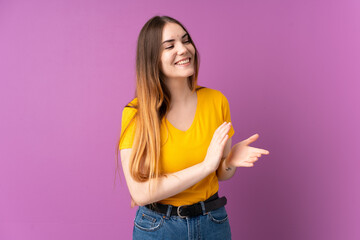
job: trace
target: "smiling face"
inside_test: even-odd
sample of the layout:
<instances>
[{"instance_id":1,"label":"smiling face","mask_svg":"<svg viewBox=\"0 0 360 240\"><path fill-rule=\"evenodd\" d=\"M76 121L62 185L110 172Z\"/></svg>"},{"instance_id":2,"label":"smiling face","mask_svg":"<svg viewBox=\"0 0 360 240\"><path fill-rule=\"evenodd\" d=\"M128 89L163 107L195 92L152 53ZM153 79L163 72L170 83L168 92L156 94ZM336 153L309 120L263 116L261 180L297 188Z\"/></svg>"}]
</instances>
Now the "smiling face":
<instances>
[{"instance_id":1,"label":"smiling face","mask_svg":"<svg viewBox=\"0 0 360 240\"><path fill-rule=\"evenodd\" d=\"M162 40L160 56L160 67L161 71L167 79L183 78L187 78L195 73L194 63L195 55L195 49L191 42L189 37L187 33L181 26L175 23L166 23L163 29L162 34Z\"/></svg>"}]
</instances>

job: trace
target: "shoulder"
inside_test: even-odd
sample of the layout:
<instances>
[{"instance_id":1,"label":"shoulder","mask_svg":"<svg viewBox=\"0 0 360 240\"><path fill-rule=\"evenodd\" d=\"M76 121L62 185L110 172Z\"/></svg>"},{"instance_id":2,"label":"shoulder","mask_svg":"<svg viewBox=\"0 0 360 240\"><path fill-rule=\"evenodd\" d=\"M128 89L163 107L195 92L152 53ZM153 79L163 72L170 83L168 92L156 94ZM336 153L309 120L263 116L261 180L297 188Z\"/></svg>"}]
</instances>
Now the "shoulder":
<instances>
[{"instance_id":1,"label":"shoulder","mask_svg":"<svg viewBox=\"0 0 360 240\"><path fill-rule=\"evenodd\" d=\"M217 101L223 101L225 99L226 101L226 98L224 94L220 91L218 90L205 87L202 87L197 90L197 91L203 95L206 99L211 99Z\"/></svg>"},{"instance_id":2,"label":"shoulder","mask_svg":"<svg viewBox=\"0 0 360 240\"><path fill-rule=\"evenodd\" d=\"M132 118L135 114L137 112L138 100L139 99L135 98L130 102L123 108L122 115L123 119Z\"/></svg>"}]
</instances>

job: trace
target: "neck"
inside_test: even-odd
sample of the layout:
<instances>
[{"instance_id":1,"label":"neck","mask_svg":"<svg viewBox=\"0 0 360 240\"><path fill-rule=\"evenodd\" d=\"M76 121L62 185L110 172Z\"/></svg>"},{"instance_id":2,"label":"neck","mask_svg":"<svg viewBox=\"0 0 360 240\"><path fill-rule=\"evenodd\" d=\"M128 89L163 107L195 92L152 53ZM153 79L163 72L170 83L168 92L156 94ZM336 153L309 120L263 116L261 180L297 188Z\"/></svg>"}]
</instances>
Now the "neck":
<instances>
[{"instance_id":1,"label":"neck","mask_svg":"<svg viewBox=\"0 0 360 240\"><path fill-rule=\"evenodd\" d=\"M178 104L183 104L187 102L192 98L194 93L191 91L188 85L188 81L187 78L180 78L178 79L167 79L166 81L166 85L168 88L170 92L171 96L171 105Z\"/></svg>"}]
</instances>

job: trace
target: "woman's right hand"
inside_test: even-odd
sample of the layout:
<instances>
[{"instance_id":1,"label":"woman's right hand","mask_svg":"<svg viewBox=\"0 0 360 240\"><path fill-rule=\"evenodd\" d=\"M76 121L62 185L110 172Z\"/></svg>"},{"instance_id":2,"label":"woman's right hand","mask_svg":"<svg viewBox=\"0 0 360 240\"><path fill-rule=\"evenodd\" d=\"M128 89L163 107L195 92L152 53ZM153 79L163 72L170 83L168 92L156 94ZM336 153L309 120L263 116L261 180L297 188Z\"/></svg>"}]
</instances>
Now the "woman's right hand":
<instances>
[{"instance_id":1,"label":"woman's right hand","mask_svg":"<svg viewBox=\"0 0 360 240\"><path fill-rule=\"evenodd\" d=\"M206 156L203 162L205 164L206 168L210 170L211 172L216 171L221 161L221 159L223 155L224 148L229 137L227 133L228 133L231 127L231 123L224 122L223 124L218 127L215 131L212 139L208 148Z\"/></svg>"}]
</instances>

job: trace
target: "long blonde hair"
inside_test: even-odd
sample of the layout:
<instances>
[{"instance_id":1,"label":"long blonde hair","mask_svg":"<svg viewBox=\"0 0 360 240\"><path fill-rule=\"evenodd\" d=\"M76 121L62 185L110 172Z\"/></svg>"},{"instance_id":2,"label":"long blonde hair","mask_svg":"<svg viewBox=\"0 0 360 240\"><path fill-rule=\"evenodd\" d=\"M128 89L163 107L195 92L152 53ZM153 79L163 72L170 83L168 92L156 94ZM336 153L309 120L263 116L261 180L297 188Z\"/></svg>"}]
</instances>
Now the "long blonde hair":
<instances>
[{"instance_id":1,"label":"long blonde hair","mask_svg":"<svg viewBox=\"0 0 360 240\"><path fill-rule=\"evenodd\" d=\"M159 165L161 144L160 137L160 130L161 122L169 110L171 99L171 95L169 90L164 83L165 78L160 69L160 61L162 34L163 28L167 22L175 23L179 25L188 33L185 27L179 21L167 16L155 16L146 23L141 30L138 39L137 45L136 68L136 96L139 103L135 106L128 105L124 107L135 107L137 111L132 121L135 121L136 127L130 160L130 172L132 177L137 181L142 182L158 178L161 174ZM197 80L199 68L199 54L189 34L189 40L195 49L194 63L195 73L188 78L188 85L191 91L195 91L197 86ZM126 132L127 126L122 134L116 147L116 168L115 173L119 168L118 160L119 152L119 144Z\"/></svg>"}]
</instances>

